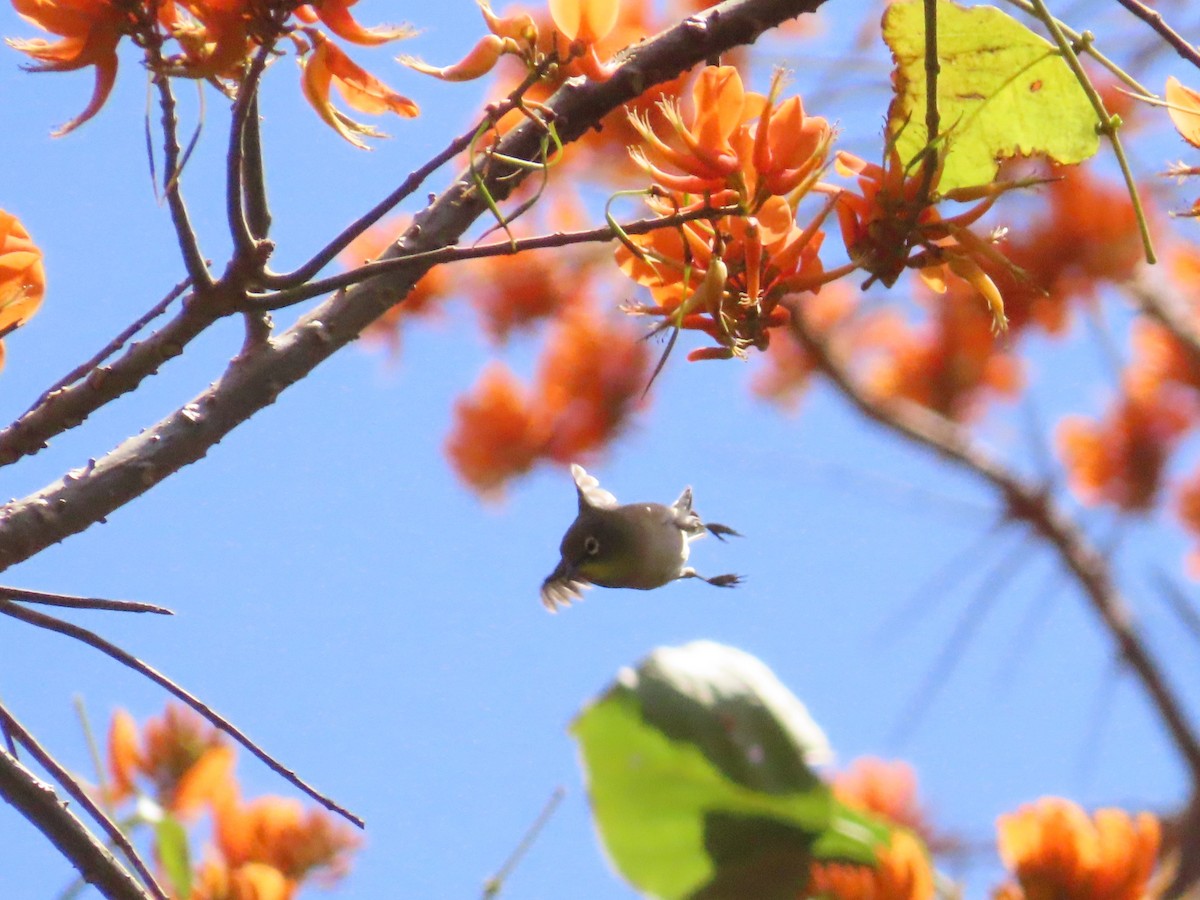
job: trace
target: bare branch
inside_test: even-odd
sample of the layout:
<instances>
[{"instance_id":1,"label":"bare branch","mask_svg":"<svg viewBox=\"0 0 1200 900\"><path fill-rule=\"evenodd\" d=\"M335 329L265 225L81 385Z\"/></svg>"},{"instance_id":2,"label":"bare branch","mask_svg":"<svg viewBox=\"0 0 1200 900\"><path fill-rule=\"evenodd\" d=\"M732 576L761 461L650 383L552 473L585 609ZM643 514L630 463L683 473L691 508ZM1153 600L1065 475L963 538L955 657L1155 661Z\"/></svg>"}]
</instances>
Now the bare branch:
<instances>
[{"instance_id":1,"label":"bare branch","mask_svg":"<svg viewBox=\"0 0 1200 900\"><path fill-rule=\"evenodd\" d=\"M174 615L173 611L162 606L134 601L83 597L0 586L0 602L16 601L68 608Z\"/></svg>"},{"instance_id":2,"label":"bare branch","mask_svg":"<svg viewBox=\"0 0 1200 900\"><path fill-rule=\"evenodd\" d=\"M1157 712L1188 769L1194 790L1200 789L1200 740L1184 711L1184 707L1134 625L1128 604L1114 583L1107 561L1081 530L1042 487L1028 483L976 445L965 429L925 408L896 398L885 402L874 399L854 381L849 372L807 322L803 303L792 297L785 303L790 313L794 333L820 369L851 404L867 418L987 481L1001 495L1012 520L1024 521L1053 548L1082 591Z\"/></svg>"},{"instance_id":3,"label":"bare branch","mask_svg":"<svg viewBox=\"0 0 1200 900\"><path fill-rule=\"evenodd\" d=\"M69 771L59 763L12 714L7 708L0 704L0 718L3 722L6 733L11 734L75 801L79 803L97 823L113 845L120 849L149 890L150 894L158 900L167 900L167 896L126 836L104 811L88 794Z\"/></svg>"},{"instance_id":4,"label":"bare branch","mask_svg":"<svg viewBox=\"0 0 1200 900\"><path fill-rule=\"evenodd\" d=\"M23 560L102 519L183 466L202 458L210 447L349 342L406 295L432 264L419 258L396 271L375 278L327 300L263 346L235 360L218 381L191 402L95 461L32 495L0 507L0 570ZM727 0L630 49L608 82L568 82L544 104L564 142L578 139L605 115L653 85L671 79L711 54L750 42L768 28L820 6L824 0ZM417 217L390 255L403 256L452 246L487 206L467 173ZM543 133L527 121L510 131L497 146L497 156L535 160ZM491 196L503 200L529 172L498 164L489 175ZM203 304L201 316L216 316L216 302ZM0 462L4 459L5 433L0 433Z\"/></svg>"},{"instance_id":5,"label":"bare branch","mask_svg":"<svg viewBox=\"0 0 1200 900\"><path fill-rule=\"evenodd\" d=\"M713 219L738 213L737 207L706 207L684 213L640 220L621 226L603 226L583 231L560 233L529 238L509 240L467 248L450 247L392 258L376 260L335 276L310 283L297 288L263 296L258 302L259 308L275 310L288 306L398 270L417 262L435 265L489 257L513 255L523 252L582 243L607 242L618 238L620 234L644 234L658 229L676 227L687 222L702 219Z\"/></svg>"},{"instance_id":6,"label":"bare branch","mask_svg":"<svg viewBox=\"0 0 1200 900\"><path fill-rule=\"evenodd\" d=\"M342 816L359 827L364 827L363 820L311 786L260 747L239 729L201 700L168 677L131 654L89 630L42 613L9 602L0 604L0 614L7 615L29 624L71 637L93 647L158 684L190 707L218 728L226 733L252 753L272 770L326 808Z\"/></svg>"},{"instance_id":7,"label":"bare branch","mask_svg":"<svg viewBox=\"0 0 1200 900\"><path fill-rule=\"evenodd\" d=\"M191 284L190 278L182 281L174 287L155 305L123 330L91 358L74 369L56 382L44 392L27 412L31 412L40 406L54 393L77 382L122 348L126 343L156 318L164 314L168 306L183 294Z\"/></svg>"},{"instance_id":8,"label":"bare branch","mask_svg":"<svg viewBox=\"0 0 1200 900\"><path fill-rule=\"evenodd\" d=\"M120 396L134 389L147 377L155 373L163 363L181 354L186 345L220 317L211 305L198 303L194 297L176 317L144 341L134 344L117 360L109 366L92 369L84 380L52 392L30 410L0 432L0 466L12 464L23 457L39 452L51 438L81 424L93 412Z\"/></svg>"},{"instance_id":9,"label":"bare branch","mask_svg":"<svg viewBox=\"0 0 1200 900\"><path fill-rule=\"evenodd\" d=\"M84 881L95 886L110 900L155 900L55 794L53 787L41 781L5 749L0 748L0 795L38 828L77 870Z\"/></svg>"},{"instance_id":10,"label":"bare branch","mask_svg":"<svg viewBox=\"0 0 1200 900\"><path fill-rule=\"evenodd\" d=\"M1165 21L1159 12L1150 8L1138 0L1117 0L1121 5L1148 25L1185 60L1200 69L1200 53L1196 46L1187 41Z\"/></svg>"}]
</instances>

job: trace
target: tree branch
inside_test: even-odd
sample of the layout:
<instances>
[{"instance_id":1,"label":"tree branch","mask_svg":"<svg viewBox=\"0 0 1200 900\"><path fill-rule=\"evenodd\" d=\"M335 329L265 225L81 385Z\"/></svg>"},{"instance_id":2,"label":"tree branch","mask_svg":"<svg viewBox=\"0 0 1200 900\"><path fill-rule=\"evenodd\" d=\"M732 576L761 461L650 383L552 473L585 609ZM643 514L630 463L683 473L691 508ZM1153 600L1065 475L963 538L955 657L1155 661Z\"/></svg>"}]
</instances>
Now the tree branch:
<instances>
[{"instance_id":1,"label":"tree branch","mask_svg":"<svg viewBox=\"0 0 1200 900\"><path fill-rule=\"evenodd\" d=\"M87 629L11 602L0 602L0 613L38 627L71 637L97 649L159 685L235 740L272 770L327 809L340 815L359 827L365 827L362 819L310 785L264 750L231 722L173 680L128 652Z\"/></svg>"},{"instance_id":2,"label":"tree branch","mask_svg":"<svg viewBox=\"0 0 1200 900\"><path fill-rule=\"evenodd\" d=\"M178 469L197 460L238 425L274 401L282 390L300 380L403 298L432 265L418 257L407 266L330 298L264 345L234 361L218 381L186 405L94 462L29 496L0 508L0 569L7 568L90 526L146 491ZM817 9L825 0L730 0L694 16L625 52L613 76L604 83L569 81L544 104L564 143L580 138L605 115L659 82L669 80L707 57L755 40L763 31L797 15ZM453 245L488 206L466 172L422 213L385 257L406 256ZM527 121L510 131L497 146L497 155L529 160L535 159L544 132ZM489 174L489 190L497 201L506 197L530 171L497 163ZM4 457L4 434L0 432L0 462Z\"/></svg>"},{"instance_id":3,"label":"tree branch","mask_svg":"<svg viewBox=\"0 0 1200 900\"><path fill-rule=\"evenodd\" d=\"M1200 741L1181 704L1133 623L1130 608L1115 585L1106 560L1042 486L1026 482L976 445L964 428L916 404L898 400L878 401L860 387L818 334L807 323L802 302L795 298L786 301L795 335L820 370L853 406L869 419L987 481L1002 496L1009 518L1026 523L1055 550L1066 569L1070 572L1150 700L1188 770L1194 793L1200 789Z\"/></svg>"},{"instance_id":4,"label":"tree branch","mask_svg":"<svg viewBox=\"0 0 1200 900\"><path fill-rule=\"evenodd\" d=\"M155 900L55 794L53 787L43 782L27 769L6 749L0 747L0 795L38 828L77 870L84 881L95 886L110 900Z\"/></svg>"},{"instance_id":5,"label":"tree branch","mask_svg":"<svg viewBox=\"0 0 1200 900\"><path fill-rule=\"evenodd\" d=\"M110 843L121 850L155 900L168 900L167 896L126 836L101 807L92 799L69 771L59 763L41 744L12 714L7 708L0 704L0 719L3 723L5 732L13 736L76 802L88 812L107 836Z\"/></svg>"}]
</instances>

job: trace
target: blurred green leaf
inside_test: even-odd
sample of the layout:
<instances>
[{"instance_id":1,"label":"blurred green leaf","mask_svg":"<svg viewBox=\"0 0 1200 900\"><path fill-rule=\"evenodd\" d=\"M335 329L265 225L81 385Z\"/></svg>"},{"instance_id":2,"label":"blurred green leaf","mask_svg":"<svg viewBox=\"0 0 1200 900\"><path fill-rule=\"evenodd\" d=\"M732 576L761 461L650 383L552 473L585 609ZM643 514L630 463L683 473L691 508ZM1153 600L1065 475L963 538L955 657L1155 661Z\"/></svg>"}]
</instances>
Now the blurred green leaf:
<instances>
[{"instance_id":1,"label":"blurred green leaf","mask_svg":"<svg viewBox=\"0 0 1200 900\"><path fill-rule=\"evenodd\" d=\"M964 8L946 0L937 2L939 72L937 91L942 131L948 134L944 168L938 190L991 183L1002 158L1039 154L1063 164L1079 163L1095 154L1099 145L1096 115L1082 87L1054 46L1005 13L990 6ZM895 96L889 116L889 129L902 161L908 165L927 143L925 119L926 92L924 12L922 0L899 0L886 8L882 32L895 60Z\"/></svg>"},{"instance_id":2,"label":"blurred green leaf","mask_svg":"<svg viewBox=\"0 0 1200 900\"><path fill-rule=\"evenodd\" d=\"M183 825L171 815L164 815L155 825L158 860L172 889L171 894L181 900L186 900L191 895L192 885L192 873L187 832Z\"/></svg>"},{"instance_id":3,"label":"blurred green leaf","mask_svg":"<svg viewBox=\"0 0 1200 900\"><path fill-rule=\"evenodd\" d=\"M809 765L829 758L828 741L802 705L762 662L740 650L710 642L696 642L683 647L658 649L635 669L623 669L613 685L579 715L571 727L581 749L594 817L608 853L624 877L645 893L664 898L794 898L805 880L812 856L874 863L873 845L886 838L886 830L844 810Z\"/></svg>"}]
</instances>

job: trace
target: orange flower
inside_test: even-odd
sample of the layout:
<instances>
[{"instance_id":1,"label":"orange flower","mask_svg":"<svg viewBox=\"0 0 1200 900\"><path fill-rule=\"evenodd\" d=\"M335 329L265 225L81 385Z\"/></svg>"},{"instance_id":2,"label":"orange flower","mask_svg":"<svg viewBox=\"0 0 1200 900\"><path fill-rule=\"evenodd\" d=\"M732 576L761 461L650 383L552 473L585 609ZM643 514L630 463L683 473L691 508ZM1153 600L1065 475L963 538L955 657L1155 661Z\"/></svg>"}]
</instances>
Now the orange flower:
<instances>
[{"instance_id":1,"label":"orange flower","mask_svg":"<svg viewBox=\"0 0 1200 900\"><path fill-rule=\"evenodd\" d=\"M1166 80L1165 97L1169 116L1182 138L1194 147L1200 148L1200 93L1183 85L1177 78L1171 76Z\"/></svg>"},{"instance_id":2,"label":"orange flower","mask_svg":"<svg viewBox=\"0 0 1200 900\"><path fill-rule=\"evenodd\" d=\"M1021 386L1020 363L1016 358L1001 351L994 338L992 313L962 295L968 288L951 285L949 294L929 298L934 307L930 320L920 327L912 327L897 315L879 316L866 332L867 338L882 350L882 357L874 361L869 377L870 388L881 398L902 397L956 420L967 420L979 412L982 400L990 395L1013 396Z\"/></svg>"},{"instance_id":3,"label":"orange flower","mask_svg":"<svg viewBox=\"0 0 1200 900\"><path fill-rule=\"evenodd\" d=\"M197 873L190 896L191 900L291 900L297 890L297 885L277 869L264 863L250 862L232 868L222 861L206 860Z\"/></svg>"},{"instance_id":4,"label":"orange flower","mask_svg":"<svg viewBox=\"0 0 1200 900\"><path fill-rule=\"evenodd\" d=\"M1150 393L1123 392L1103 421L1095 422L1081 416L1070 416L1062 419L1057 432L1057 443L1075 493L1087 504L1109 503L1129 512L1150 509L1156 500L1167 458L1180 437L1192 424L1196 412L1194 399L1164 388Z\"/></svg>"},{"instance_id":5,"label":"orange flower","mask_svg":"<svg viewBox=\"0 0 1200 900\"><path fill-rule=\"evenodd\" d=\"M635 113L629 119L643 140L631 148L629 153L655 184L668 190L690 194L716 193L737 186L742 164L733 142L740 126L758 114L766 100L760 95L746 93L738 70L731 66L709 66L702 70L693 87L691 125L686 122L678 104L666 101L661 108L674 133L674 144L662 139L646 120ZM677 174L661 165L683 171Z\"/></svg>"},{"instance_id":6,"label":"orange flower","mask_svg":"<svg viewBox=\"0 0 1200 900\"><path fill-rule=\"evenodd\" d=\"M335 86L347 102L355 109L371 114L390 112L407 118L417 117L419 110L414 102L398 94L350 60L348 56L317 30L305 29L314 47L303 63L303 88L305 96L321 118L350 143L362 149L369 147L359 136L380 137L385 136L373 127L353 120L332 105L330 94L331 84Z\"/></svg>"},{"instance_id":7,"label":"orange flower","mask_svg":"<svg viewBox=\"0 0 1200 900\"><path fill-rule=\"evenodd\" d=\"M655 305L628 305L626 311L663 318L659 328L675 327L702 330L715 340L717 346L693 351L688 359L744 357L749 348L764 349L769 345L769 331L787 324L787 313L778 303L786 295L817 290L828 279L817 254L824 236L814 223L802 230L793 220L792 206L782 197L769 197L754 217L729 216L716 221L696 220L675 229L662 229L630 239L642 252L640 259L623 243L616 251L617 262L626 275L650 289ZM661 215L672 211L663 201L650 200L650 205Z\"/></svg>"},{"instance_id":8,"label":"orange flower","mask_svg":"<svg viewBox=\"0 0 1200 900\"><path fill-rule=\"evenodd\" d=\"M399 57L398 61L418 72L449 81L464 81L477 79L491 71L503 56L511 55L522 59L526 72L538 60L537 46L539 31L532 17L525 12L503 17L495 15L487 0L477 0L489 31L458 63L442 67L434 67L415 57L407 55Z\"/></svg>"},{"instance_id":9,"label":"orange flower","mask_svg":"<svg viewBox=\"0 0 1200 900\"><path fill-rule=\"evenodd\" d=\"M571 41L579 57L577 63L589 78L598 81L605 81L611 74L611 70L601 62L597 52L597 44L609 35L618 21L620 0L549 0L550 14L557 28L565 38Z\"/></svg>"},{"instance_id":10,"label":"orange flower","mask_svg":"<svg viewBox=\"0 0 1200 900\"><path fill-rule=\"evenodd\" d=\"M905 166L894 146L889 148L885 166L869 163L842 150L836 156L837 171L844 176L857 176L860 194L822 184L821 189L837 197L837 212L846 250L855 264L871 274L868 283L878 280L890 288L905 269L917 269L933 290L944 292L948 273L968 282L987 303L996 330L1006 327L1003 298L985 268L1005 261L989 240L981 239L968 228L987 212L1003 193L1037 181L998 182L973 188L960 188L940 196L936 190L941 174L941 159L930 178L922 165ZM944 219L935 206L941 200L978 201L973 207L953 217Z\"/></svg>"},{"instance_id":11,"label":"orange flower","mask_svg":"<svg viewBox=\"0 0 1200 900\"><path fill-rule=\"evenodd\" d=\"M900 760L888 762L874 757L861 757L833 778L833 789L836 797L851 807L874 814L885 819L890 823L910 830L929 842L933 831L918 804L916 775L912 765Z\"/></svg>"},{"instance_id":12,"label":"orange flower","mask_svg":"<svg viewBox=\"0 0 1200 900\"><path fill-rule=\"evenodd\" d=\"M584 458L615 438L636 408L649 379L649 355L645 344L625 323L598 315L594 309L575 307L566 311L547 337L547 345L538 367L534 405L543 433L547 435L544 452L547 457L562 463Z\"/></svg>"},{"instance_id":13,"label":"orange flower","mask_svg":"<svg viewBox=\"0 0 1200 900\"><path fill-rule=\"evenodd\" d=\"M38 310L44 299L46 279L41 250L32 240L25 228L15 216L0 209L0 338L27 322ZM4 360L4 346L0 339L0 368Z\"/></svg>"},{"instance_id":14,"label":"orange flower","mask_svg":"<svg viewBox=\"0 0 1200 900\"><path fill-rule=\"evenodd\" d=\"M786 331L770 342L765 353L766 366L758 372L752 383L753 391L762 398L786 407L794 406L809 382L816 368L815 363L791 333ZM827 341L843 342L856 331L849 321L856 307L856 295L842 282L836 282L823 288L821 292L803 300L806 318L813 330Z\"/></svg>"},{"instance_id":15,"label":"orange flower","mask_svg":"<svg viewBox=\"0 0 1200 900\"><path fill-rule=\"evenodd\" d=\"M803 897L819 897L823 900L933 900L935 895L933 871L927 853L918 838L908 830L897 828L892 831L889 846L877 849L877 867L873 867L838 863L815 862L811 867L809 884Z\"/></svg>"},{"instance_id":16,"label":"orange flower","mask_svg":"<svg viewBox=\"0 0 1200 900\"><path fill-rule=\"evenodd\" d=\"M118 802L131 794L137 779L146 778L158 803L176 815L185 818L196 814L202 806L218 803L237 790L233 775L234 751L222 734L184 706L170 704L161 717L147 720L140 736L135 722L127 712L119 710L114 715L109 734L110 801Z\"/></svg>"},{"instance_id":17,"label":"orange flower","mask_svg":"<svg viewBox=\"0 0 1200 900\"><path fill-rule=\"evenodd\" d=\"M527 393L520 381L501 363L493 363L486 368L473 391L454 403L455 424L446 444L446 452L459 476L477 491L487 496L495 496L507 480L530 469L539 457L546 438L537 426Z\"/></svg>"},{"instance_id":18,"label":"orange flower","mask_svg":"<svg viewBox=\"0 0 1200 900\"><path fill-rule=\"evenodd\" d=\"M77 116L54 131L53 136L62 136L90 119L100 110L110 93L115 82L118 64L116 48L122 36L132 32L133 27L128 15L115 0L13 0L13 6L21 17L44 30L63 37L58 41L7 39L7 44L39 61L30 68L34 71L70 71L93 65L96 69L93 94L85 109Z\"/></svg>"},{"instance_id":19,"label":"orange flower","mask_svg":"<svg viewBox=\"0 0 1200 900\"><path fill-rule=\"evenodd\" d=\"M1150 813L1140 813L1134 818L1119 809L1099 809L1091 818L1076 804L1063 798L1047 797L997 819L998 847L1002 861L1016 877L1020 891L1007 884L996 896L1062 900L1141 900L1152 895L1148 884L1160 844L1160 824Z\"/></svg>"},{"instance_id":20,"label":"orange flower","mask_svg":"<svg viewBox=\"0 0 1200 900\"><path fill-rule=\"evenodd\" d=\"M360 842L357 835L325 810L310 809L306 812L297 800L266 795L246 803L231 797L215 808L214 835L218 850L231 871L252 863L264 864L277 870L289 880L298 883L315 874L329 881L341 878L349 869L350 855Z\"/></svg>"},{"instance_id":21,"label":"orange flower","mask_svg":"<svg viewBox=\"0 0 1200 900\"><path fill-rule=\"evenodd\" d=\"M548 336L532 389L528 389L506 368L496 362L487 368L473 392L456 403L454 428L447 442L447 452L456 471L469 485L486 496L495 495L507 480L528 470L542 458L561 463L585 457L616 437L636 408L649 377L649 358L644 343L628 328L600 317L592 307L576 306L563 313Z\"/></svg>"},{"instance_id":22,"label":"orange flower","mask_svg":"<svg viewBox=\"0 0 1200 900\"><path fill-rule=\"evenodd\" d=\"M326 25L334 34L343 39L362 46L374 46L414 36L417 31L409 26L400 26L365 28L354 19L349 10L358 0L319 0L311 4L299 7L296 16L303 21L311 23L318 19Z\"/></svg>"}]
</instances>

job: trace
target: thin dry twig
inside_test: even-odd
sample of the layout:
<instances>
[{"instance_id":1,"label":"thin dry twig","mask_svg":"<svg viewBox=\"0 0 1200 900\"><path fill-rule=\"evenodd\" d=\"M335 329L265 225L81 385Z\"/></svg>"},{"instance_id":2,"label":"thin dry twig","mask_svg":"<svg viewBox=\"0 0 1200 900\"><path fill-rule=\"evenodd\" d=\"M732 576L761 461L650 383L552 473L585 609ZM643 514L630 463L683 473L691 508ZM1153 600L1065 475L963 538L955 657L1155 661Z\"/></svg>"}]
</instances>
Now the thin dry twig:
<instances>
[{"instance_id":1,"label":"thin dry twig","mask_svg":"<svg viewBox=\"0 0 1200 900\"><path fill-rule=\"evenodd\" d=\"M123 330L90 359L76 367L49 387L25 413L30 413L46 402L49 396L66 387L75 383L95 369L119 350L131 339L152 321L165 313L166 309L190 287L191 279L187 278L177 284L155 305Z\"/></svg>"},{"instance_id":2,"label":"thin dry twig","mask_svg":"<svg viewBox=\"0 0 1200 900\"><path fill-rule=\"evenodd\" d=\"M737 207L707 207L683 213L640 220L622 226L604 226L576 232L564 232L522 239L515 239L468 247L450 247L376 260L342 273L289 290L254 298L258 309L277 310L332 291L348 287L418 262L433 265L452 263L472 259L511 255L527 251L552 248L584 243L613 241L622 232L626 234L643 234L662 228L675 227L689 221L717 218L738 213Z\"/></svg>"},{"instance_id":3,"label":"thin dry twig","mask_svg":"<svg viewBox=\"0 0 1200 900\"><path fill-rule=\"evenodd\" d=\"M363 820L314 788L264 750L239 729L201 700L168 677L131 654L89 630L45 614L10 603L0 603L0 614L7 615L31 625L62 634L88 644L153 681L175 696L242 745L272 770L326 808L342 816L360 828L364 827Z\"/></svg>"},{"instance_id":4,"label":"thin dry twig","mask_svg":"<svg viewBox=\"0 0 1200 900\"><path fill-rule=\"evenodd\" d=\"M142 602L100 598L92 598L24 589L0 585L0 602L18 601L66 608L174 615L173 611L165 607Z\"/></svg>"},{"instance_id":5,"label":"thin dry twig","mask_svg":"<svg viewBox=\"0 0 1200 900\"><path fill-rule=\"evenodd\" d=\"M436 171L466 149L476 140L481 124L476 122L470 128L451 140L443 150L408 175L400 185L373 207L345 228L310 259L292 272L283 274L265 273L261 281L265 287L276 290L287 290L304 284L314 277L331 262L357 238L405 199L413 194ZM496 121L520 103L524 95L545 73L547 61L528 76L502 101L489 110L484 121Z\"/></svg>"},{"instance_id":6,"label":"thin dry twig","mask_svg":"<svg viewBox=\"0 0 1200 900\"><path fill-rule=\"evenodd\" d=\"M101 807L96 803L68 770L59 763L1 702L0 716L6 732L12 735L51 776L98 824L111 844L122 852L152 895L159 900L168 900L166 894L126 836Z\"/></svg>"},{"instance_id":7,"label":"thin dry twig","mask_svg":"<svg viewBox=\"0 0 1200 900\"><path fill-rule=\"evenodd\" d=\"M1147 6L1139 0L1117 0L1121 5L1148 25L1185 60L1194 66L1200 69L1200 52L1195 45L1191 44L1169 25L1165 21L1159 12Z\"/></svg>"}]
</instances>

